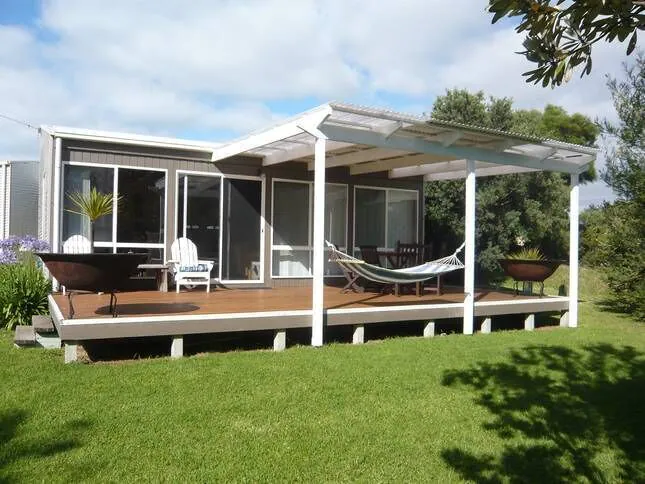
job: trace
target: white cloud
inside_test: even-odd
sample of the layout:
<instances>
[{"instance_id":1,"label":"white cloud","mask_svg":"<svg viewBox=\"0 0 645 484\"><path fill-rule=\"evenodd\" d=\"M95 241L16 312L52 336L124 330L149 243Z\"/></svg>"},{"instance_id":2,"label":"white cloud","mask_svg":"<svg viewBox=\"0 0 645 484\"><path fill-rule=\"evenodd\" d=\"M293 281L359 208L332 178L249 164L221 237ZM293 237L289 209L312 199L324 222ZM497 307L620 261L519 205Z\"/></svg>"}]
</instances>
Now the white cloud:
<instances>
[{"instance_id":1,"label":"white cloud","mask_svg":"<svg viewBox=\"0 0 645 484\"><path fill-rule=\"evenodd\" d=\"M0 25L0 112L38 124L60 124L171 135L209 137L215 140L256 129L292 112L274 112L281 102L302 105L334 99L358 102L389 102L392 109L427 111L436 95L448 88L461 87L514 98L518 107L541 107L549 101L594 117L612 112L603 76L604 72L619 72L624 46L601 46L595 50L594 75L553 90L526 84L520 74L531 67L516 51L521 49L521 37L509 28L492 27L483 5L465 7L439 0L404 0L388 4L365 0L190 0L157 0L152 9L148 0L47 0L32 27ZM37 148L32 131L0 120L0 157L36 156Z\"/></svg>"}]
</instances>

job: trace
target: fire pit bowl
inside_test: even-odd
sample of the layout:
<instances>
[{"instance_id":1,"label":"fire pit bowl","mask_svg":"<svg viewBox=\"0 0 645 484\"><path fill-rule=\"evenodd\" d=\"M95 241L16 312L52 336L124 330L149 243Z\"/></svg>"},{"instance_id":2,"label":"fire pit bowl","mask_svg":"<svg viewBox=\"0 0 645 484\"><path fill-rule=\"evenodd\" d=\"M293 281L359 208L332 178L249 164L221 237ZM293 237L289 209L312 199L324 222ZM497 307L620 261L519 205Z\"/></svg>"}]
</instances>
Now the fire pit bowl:
<instances>
[{"instance_id":1,"label":"fire pit bowl","mask_svg":"<svg viewBox=\"0 0 645 484\"><path fill-rule=\"evenodd\" d=\"M143 254L73 254L51 253L35 253L40 258L54 278L68 291L68 297L70 305L70 318L73 318L74 312L71 298L73 291L106 292L111 294L110 307L112 314L116 317L116 297L114 293L124 287L130 275L136 271L138 265L146 262L147 255Z\"/></svg>"},{"instance_id":2,"label":"fire pit bowl","mask_svg":"<svg viewBox=\"0 0 645 484\"><path fill-rule=\"evenodd\" d=\"M541 288L540 295L543 295L544 287L544 281L553 274L564 261L558 260L540 260L518 259L497 259L506 275L512 278L516 281L516 293L517 291L517 282L537 282L541 284Z\"/></svg>"}]
</instances>

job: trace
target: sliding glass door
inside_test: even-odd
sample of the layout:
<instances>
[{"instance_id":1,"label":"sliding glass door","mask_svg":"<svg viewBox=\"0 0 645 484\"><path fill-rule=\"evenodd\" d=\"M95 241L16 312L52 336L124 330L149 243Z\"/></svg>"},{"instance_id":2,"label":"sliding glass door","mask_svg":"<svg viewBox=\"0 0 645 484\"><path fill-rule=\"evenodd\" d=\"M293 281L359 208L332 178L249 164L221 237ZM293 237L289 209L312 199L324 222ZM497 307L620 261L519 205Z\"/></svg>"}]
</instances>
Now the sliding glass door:
<instances>
[{"instance_id":1,"label":"sliding glass door","mask_svg":"<svg viewBox=\"0 0 645 484\"><path fill-rule=\"evenodd\" d=\"M220 257L220 213L221 191L221 176L203 176L187 174L178 174L178 190L177 205L178 209L177 226L177 237L187 237L196 244L199 259L213 261L214 265L211 273L211 277L218 277Z\"/></svg>"},{"instance_id":2,"label":"sliding glass door","mask_svg":"<svg viewBox=\"0 0 645 484\"><path fill-rule=\"evenodd\" d=\"M382 249L395 249L398 241L405 243L418 243L418 192L413 190L391 189L367 187L355 187L355 217L354 224L355 236L354 247L356 254L361 245L372 245Z\"/></svg>"},{"instance_id":3,"label":"sliding glass door","mask_svg":"<svg viewBox=\"0 0 645 484\"><path fill-rule=\"evenodd\" d=\"M257 281L261 279L262 273L261 235L262 213L262 180L248 179L237 179L225 178L224 183L224 211L225 217L223 227L222 270L221 276L223 280L237 281L244 280Z\"/></svg>"},{"instance_id":4,"label":"sliding glass door","mask_svg":"<svg viewBox=\"0 0 645 484\"><path fill-rule=\"evenodd\" d=\"M210 276L226 282L259 281L262 277L262 254L261 245L262 223L262 183L261 179L239 178L225 178L219 175L209 175L180 172L178 178L176 209L177 213L177 237L187 237L195 243L200 259L214 261L214 266Z\"/></svg>"},{"instance_id":5,"label":"sliding glass door","mask_svg":"<svg viewBox=\"0 0 645 484\"><path fill-rule=\"evenodd\" d=\"M273 277L288 278L311 277L312 271L313 241L313 184L309 182L282 180L273 180L273 206L272 271ZM325 184L325 216L324 233L325 239L333 243L342 250L346 250L347 218L347 185L337 184ZM329 257L325 256L325 276L339 275L338 264L329 262Z\"/></svg>"}]
</instances>

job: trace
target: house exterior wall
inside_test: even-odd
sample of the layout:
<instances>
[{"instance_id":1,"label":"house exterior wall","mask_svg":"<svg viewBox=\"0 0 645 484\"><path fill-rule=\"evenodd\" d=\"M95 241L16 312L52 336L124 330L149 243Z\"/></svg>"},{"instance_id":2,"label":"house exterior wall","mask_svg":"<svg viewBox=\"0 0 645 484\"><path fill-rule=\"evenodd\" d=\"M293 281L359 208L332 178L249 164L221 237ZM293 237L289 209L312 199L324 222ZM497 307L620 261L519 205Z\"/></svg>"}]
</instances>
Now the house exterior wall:
<instances>
[{"instance_id":1,"label":"house exterior wall","mask_svg":"<svg viewBox=\"0 0 645 484\"><path fill-rule=\"evenodd\" d=\"M307 181L313 181L313 173L302 163L287 163L263 168L261 159L252 157L235 157L214 163L210 161L210 153L146 147L125 144L99 143L80 140L63 140L61 157L63 166L68 162L136 168L160 169L167 170L167 181L165 236L166 255L176 235L176 192L178 172L186 171L199 173L261 177L264 185L264 217L262 238L264 242L264 286L298 286L311 284L311 278L273 279L271 273L271 219L272 182L274 178ZM423 178L411 180L389 180L386 174L351 177L347 168L341 167L327 170L327 183L348 184L348 212L347 229L348 247L353 247L353 202L355 185L365 185L379 187L400 188L419 191L419 208L418 233L421 240L423 236ZM44 139L41 162L41 180L46 194L41 205L41 234L51 238L53 213L52 201L54 160L52 139ZM61 176L61 187L65 183Z\"/></svg>"},{"instance_id":2,"label":"house exterior wall","mask_svg":"<svg viewBox=\"0 0 645 484\"><path fill-rule=\"evenodd\" d=\"M5 238L14 235L18 236L25 235L38 235L38 163L34 161L7 161L0 163L0 238Z\"/></svg>"}]
</instances>

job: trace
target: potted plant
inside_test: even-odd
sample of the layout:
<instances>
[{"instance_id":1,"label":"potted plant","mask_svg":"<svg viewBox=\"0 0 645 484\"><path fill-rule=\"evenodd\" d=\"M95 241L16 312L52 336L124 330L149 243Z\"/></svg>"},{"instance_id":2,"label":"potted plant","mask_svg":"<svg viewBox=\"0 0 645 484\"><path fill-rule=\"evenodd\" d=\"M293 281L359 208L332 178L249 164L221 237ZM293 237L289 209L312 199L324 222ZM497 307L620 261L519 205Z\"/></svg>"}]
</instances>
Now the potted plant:
<instances>
[{"instance_id":1,"label":"potted plant","mask_svg":"<svg viewBox=\"0 0 645 484\"><path fill-rule=\"evenodd\" d=\"M68 212L88 217L90 223L89 230L90 251L93 253L94 245L95 223L100 217L111 214L113 210L113 205L115 198L112 193L102 193L96 190L96 188L92 188L88 193L78 192L67 195L69 199L75 207L75 210L71 209L66 209ZM117 196L116 201L121 200L122 197Z\"/></svg>"}]
</instances>

